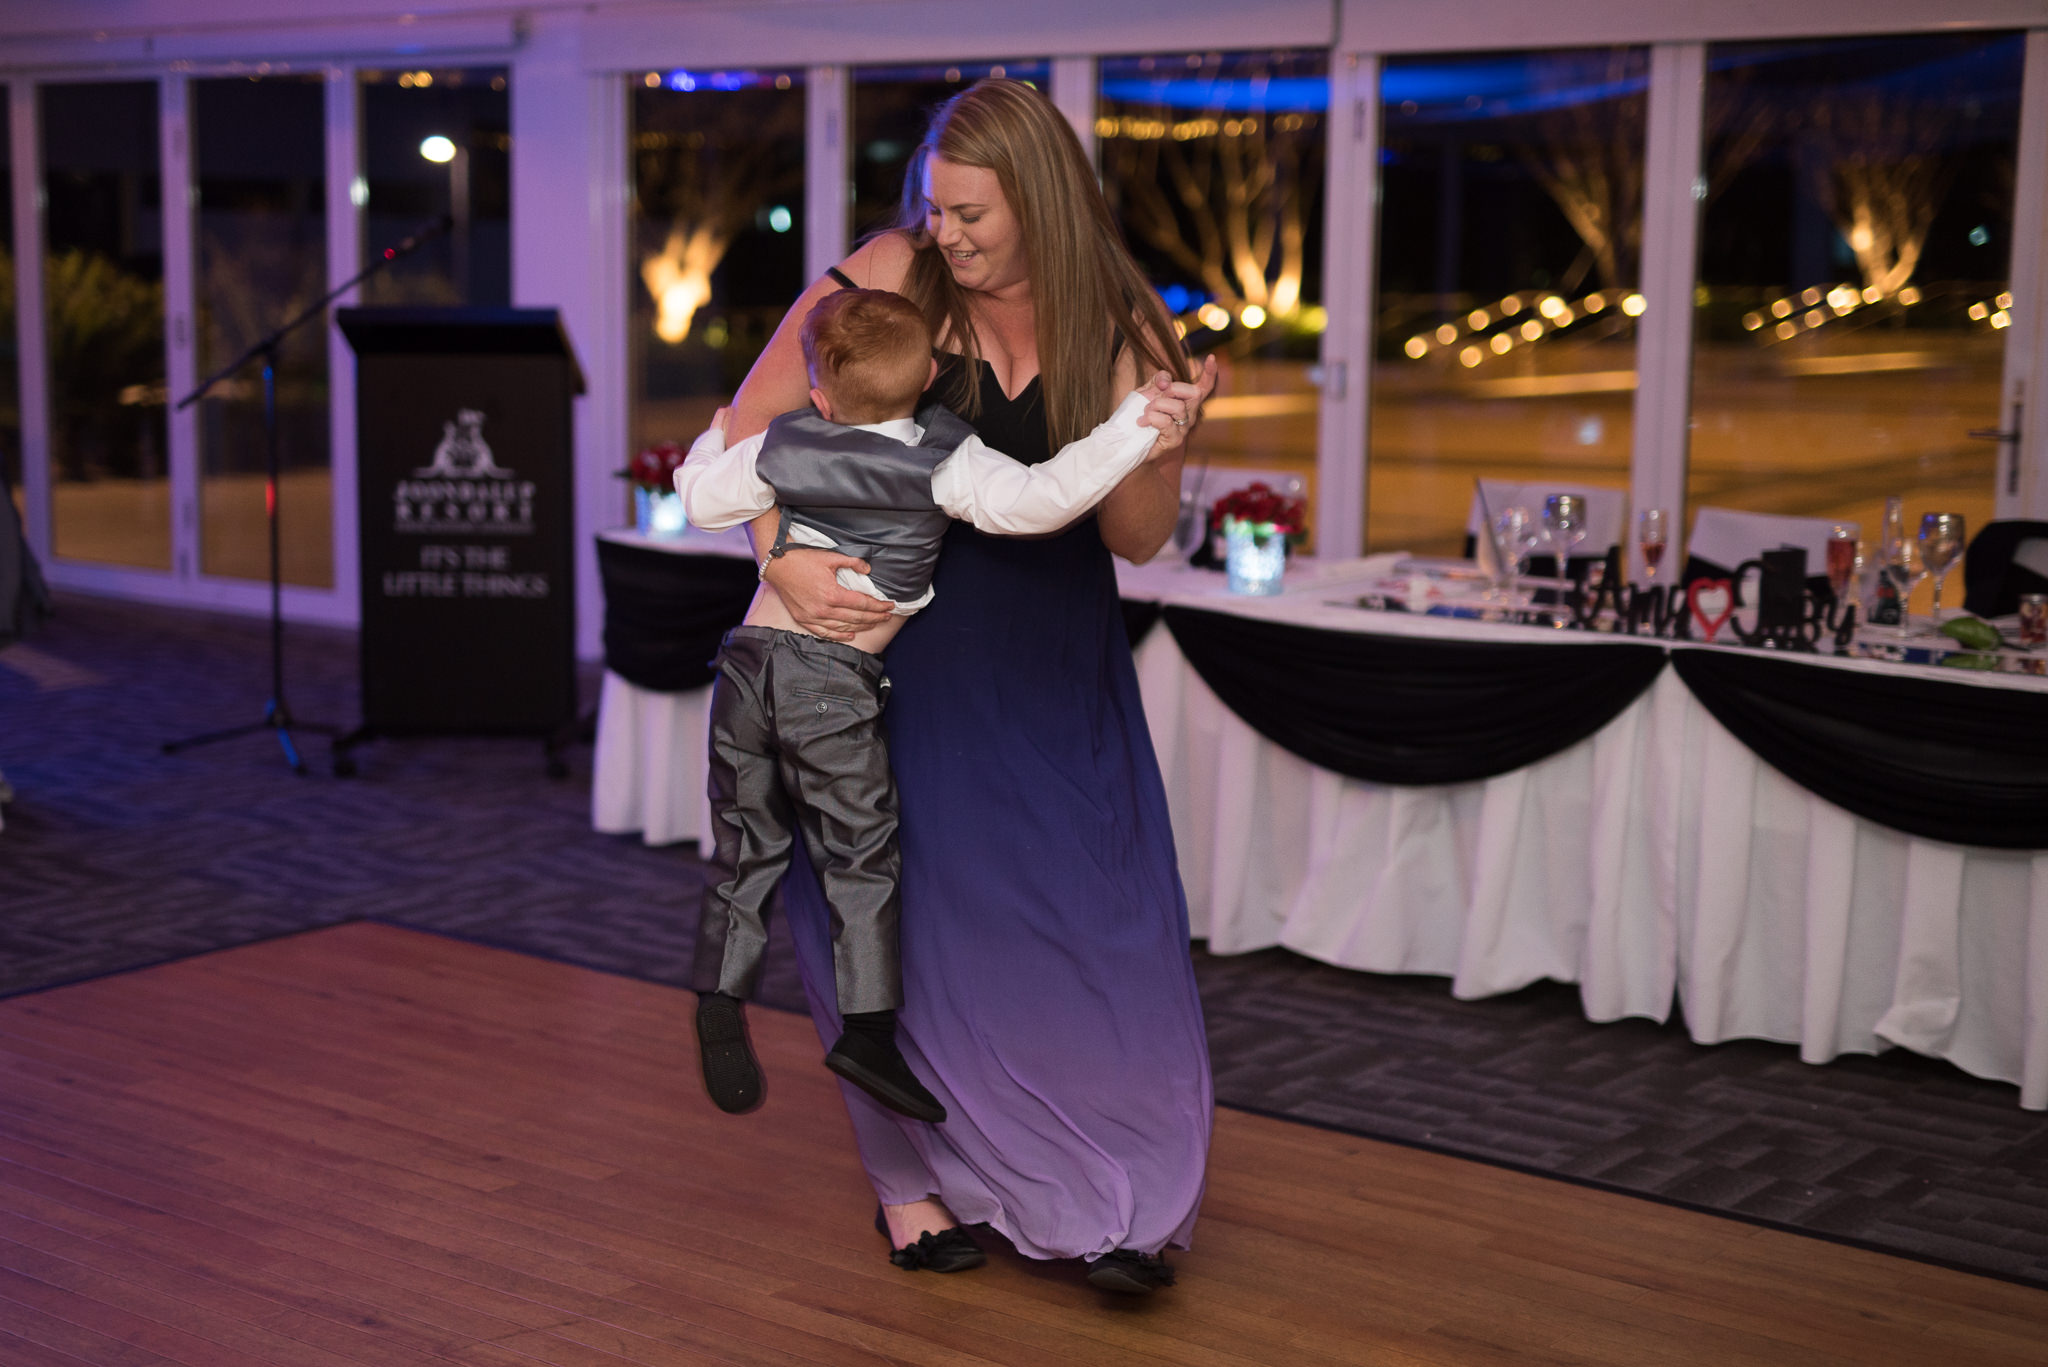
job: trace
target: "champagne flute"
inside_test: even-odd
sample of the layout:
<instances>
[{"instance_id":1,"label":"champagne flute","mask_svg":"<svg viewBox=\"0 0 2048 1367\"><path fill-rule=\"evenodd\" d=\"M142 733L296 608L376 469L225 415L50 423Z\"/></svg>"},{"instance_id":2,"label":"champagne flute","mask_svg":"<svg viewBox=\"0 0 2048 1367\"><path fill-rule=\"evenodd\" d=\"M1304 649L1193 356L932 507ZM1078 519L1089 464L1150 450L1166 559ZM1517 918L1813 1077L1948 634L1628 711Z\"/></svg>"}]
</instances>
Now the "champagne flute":
<instances>
[{"instance_id":1,"label":"champagne flute","mask_svg":"<svg viewBox=\"0 0 2048 1367\"><path fill-rule=\"evenodd\" d=\"M1849 584L1854 575L1858 554L1856 530L1847 525L1837 524L1831 527L1825 547L1825 562L1827 579L1838 603L1843 601Z\"/></svg>"},{"instance_id":2,"label":"champagne flute","mask_svg":"<svg viewBox=\"0 0 2048 1367\"><path fill-rule=\"evenodd\" d=\"M1912 592L1927 575L1927 566L1914 543L1908 539L1898 543L1884 564L1883 574L1896 595L1899 616L1896 626L1897 639L1904 640L1911 634L1909 603Z\"/></svg>"},{"instance_id":3,"label":"champagne flute","mask_svg":"<svg viewBox=\"0 0 2048 1367\"><path fill-rule=\"evenodd\" d=\"M1493 527L1499 555L1499 578L1495 588L1505 603L1515 605L1517 597L1517 581L1528 549L1533 518L1525 507L1511 506L1495 517Z\"/></svg>"},{"instance_id":4,"label":"champagne flute","mask_svg":"<svg viewBox=\"0 0 2048 1367\"><path fill-rule=\"evenodd\" d=\"M1942 592L1946 576L1962 555L1966 537L1965 520L1961 515L1950 513L1928 513L1923 517L1919 534L1922 561L1928 574L1933 576L1933 622L1938 629L1942 617Z\"/></svg>"},{"instance_id":5,"label":"champagne flute","mask_svg":"<svg viewBox=\"0 0 2048 1367\"><path fill-rule=\"evenodd\" d=\"M1638 524L1638 544L1642 559L1646 584L1654 582L1660 563L1668 542L1668 515L1665 509L1655 508L1641 512Z\"/></svg>"}]
</instances>

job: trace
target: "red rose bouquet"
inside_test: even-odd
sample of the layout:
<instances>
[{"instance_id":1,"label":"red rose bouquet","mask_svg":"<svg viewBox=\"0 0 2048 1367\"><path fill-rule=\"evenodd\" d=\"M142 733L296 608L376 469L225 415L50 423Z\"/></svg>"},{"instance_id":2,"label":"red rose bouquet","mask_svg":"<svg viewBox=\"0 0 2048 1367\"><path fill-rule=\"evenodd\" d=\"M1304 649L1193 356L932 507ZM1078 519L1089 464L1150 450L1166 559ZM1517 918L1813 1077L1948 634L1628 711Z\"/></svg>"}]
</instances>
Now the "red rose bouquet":
<instances>
[{"instance_id":1,"label":"red rose bouquet","mask_svg":"<svg viewBox=\"0 0 2048 1367\"><path fill-rule=\"evenodd\" d=\"M633 456L623 475L637 488L653 493L668 493L674 490L674 473L683 464L688 450L679 443L668 441L649 446Z\"/></svg>"},{"instance_id":2,"label":"red rose bouquet","mask_svg":"<svg viewBox=\"0 0 2048 1367\"><path fill-rule=\"evenodd\" d=\"M676 488L676 471L682 468L682 459L691 453L686 446L672 441L658 441L628 461L623 472L637 490L646 490L651 494L672 494Z\"/></svg>"},{"instance_id":3,"label":"red rose bouquet","mask_svg":"<svg viewBox=\"0 0 2048 1367\"><path fill-rule=\"evenodd\" d=\"M1210 512L1209 525L1212 532L1228 532L1232 523L1248 524L1257 543L1262 544L1271 536L1283 536L1290 546L1298 546L1306 540L1306 505L1302 498L1285 494L1262 482L1255 483L1231 492L1218 499Z\"/></svg>"}]
</instances>

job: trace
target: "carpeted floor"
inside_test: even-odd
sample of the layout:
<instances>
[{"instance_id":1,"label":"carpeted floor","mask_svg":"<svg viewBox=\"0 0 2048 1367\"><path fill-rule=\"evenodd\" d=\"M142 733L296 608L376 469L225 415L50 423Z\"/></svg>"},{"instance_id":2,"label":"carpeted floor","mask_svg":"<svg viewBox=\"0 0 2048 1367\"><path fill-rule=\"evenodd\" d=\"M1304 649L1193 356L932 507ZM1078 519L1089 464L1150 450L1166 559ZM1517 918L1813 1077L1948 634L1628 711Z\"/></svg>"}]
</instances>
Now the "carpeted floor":
<instances>
[{"instance_id":1,"label":"carpeted floor","mask_svg":"<svg viewBox=\"0 0 2048 1367\"><path fill-rule=\"evenodd\" d=\"M430 738L381 742L362 750L359 779L291 775L273 739L262 735L162 757L160 741L259 718L267 691L267 632L263 623L67 596L58 619L32 640L0 651L0 767L19 794L0 814L0 996L350 919L374 917L661 982L683 982L704 874L690 847L655 849L588 829L587 750L571 754L572 779L547 780L538 742ZM1196 953L1221 1102L1505 1164L2048 1285L2048 1117L2018 1110L2016 1090L1899 1053L1809 1068L1788 1047L1761 1043L1695 1047L1679 1025L1585 1023L1572 988L1548 984L1479 1003L1452 1000L1443 981L1353 974L1278 951L1225 958ZM355 720L354 637L296 627L288 633L287 691L298 716L347 724ZM789 954L775 947L762 999L792 1009L801 1001Z\"/></svg>"}]
</instances>

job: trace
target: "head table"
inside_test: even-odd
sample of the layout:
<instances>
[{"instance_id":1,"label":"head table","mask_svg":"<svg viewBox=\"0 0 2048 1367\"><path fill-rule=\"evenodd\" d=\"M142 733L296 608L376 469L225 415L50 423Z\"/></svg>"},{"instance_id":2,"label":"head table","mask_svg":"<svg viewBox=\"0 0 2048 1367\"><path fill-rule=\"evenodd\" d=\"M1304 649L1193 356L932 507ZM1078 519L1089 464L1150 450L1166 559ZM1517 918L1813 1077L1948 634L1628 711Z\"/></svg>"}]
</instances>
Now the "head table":
<instances>
[{"instance_id":1,"label":"head table","mask_svg":"<svg viewBox=\"0 0 2048 1367\"><path fill-rule=\"evenodd\" d=\"M1281 596L1231 597L1220 574L1171 564L1118 568L1143 699L1168 794L1193 932L1219 954L1281 946L1348 969L1444 975L1461 999L1511 992L1544 978L1577 984L1589 1020L1668 1019L1676 1001L1696 1042L1759 1038L1796 1044L1807 1062L1900 1046L2020 1087L2020 1105L2048 1110L2048 838L2033 835L2048 818L2048 678L1705 646L1355 607L1387 560L1293 567ZM652 844L705 833L703 729L709 687L653 689L606 670L592 807L598 830L642 832ZM735 621L752 577L744 541L692 538L655 549L676 575L718 575ZM1895 710L1896 746L1867 738ZM613 555L651 543L613 532Z\"/></svg>"}]
</instances>

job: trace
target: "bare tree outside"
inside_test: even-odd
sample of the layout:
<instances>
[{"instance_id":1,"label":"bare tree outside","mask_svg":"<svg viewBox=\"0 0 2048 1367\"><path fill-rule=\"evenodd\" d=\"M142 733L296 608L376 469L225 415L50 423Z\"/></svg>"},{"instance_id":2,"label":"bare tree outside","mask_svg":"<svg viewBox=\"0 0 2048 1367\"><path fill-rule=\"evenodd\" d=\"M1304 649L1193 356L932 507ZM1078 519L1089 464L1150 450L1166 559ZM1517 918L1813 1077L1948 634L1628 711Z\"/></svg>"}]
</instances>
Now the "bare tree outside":
<instances>
[{"instance_id":1,"label":"bare tree outside","mask_svg":"<svg viewBox=\"0 0 2048 1367\"><path fill-rule=\"evenodd\" d=\"M1579 288L1590 268L1600 288L1633 287L1639 279L1645 162L1640 141L1647 111L1647 61L1641 48L1618 48L1588 55L1568 55L1551 59L1553 85L1563 98L1547 101L1528 117L1514 145L1518 157L1585 244L1580 257L1560 277L1557 288L1569 292Z\"/></svg>"},{"instance_id":2,"label":"bare tree outside","mask_svg":"<svg viewBox=\"0 0 2048 1367\"><path fill-rule=\"evenodd\" d=\"M742 98L750 92L709 89L692 103L677 126L638 129L634 138L635 179L641 216L639 279L656 307L655 333L664 343L679 344L689 335L695 315L712 297L712 278L739 235L765 206L802 188L802 155L789 156L784 149L802 144L802 100Z\"/></svg>"},{"instance_id":3,"label":"bare tree outside","mask_svg":"<svg viewBox=\"0 0 2048 1367\"><path fill-rule=\"evenodd\" d=\"M645 72L631 99L632 131L629 149L633 192L628 277L631 446L619 459L656 442L689 441L737 388L788 306L804 287L805 131L802 71L693 71Z\"/></svg>"},{"instance_id":4,"label":"bare tree outside","mask_svg":"<svg viewBox=\"0 0 2048 1367\"><path fill-rule=\"evenodd\" d=\"M1310 226L1319 215L1324 137L1322 112L1271 98L1275 79L1295 75L1302 64L1290 54L1243 57L1228 71L1213 54L1195 69L1161 58L1160 99L1105 98L1096 128L1106 187L1133 243L1239 320L1253 307L1254 316L1286 324L1303 309ZM1215 104L1191 107L1184 94L1207 83L1216 89Z\"/></svg>"},{"instance_id":5,"label":"bare tree outside","mask_svg":"<svg viewBox=\"0 0 2048 1367\"><path fill-rule=\"evenodd\" d=\"M1855 257L1866 290L1889 299L1913 279L1952 170L1943 155L1956 121L1951 101L1911 99L1874 87L1814 98L1807 124L1820 152L1812 188Z\"/></svg>"}]
</instances>

